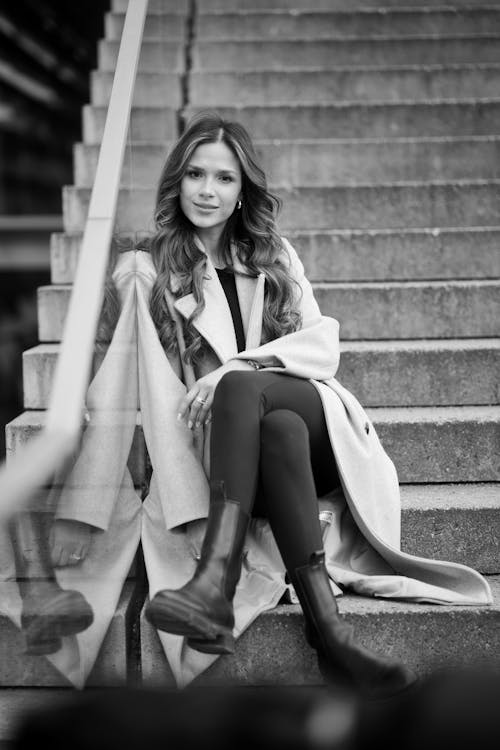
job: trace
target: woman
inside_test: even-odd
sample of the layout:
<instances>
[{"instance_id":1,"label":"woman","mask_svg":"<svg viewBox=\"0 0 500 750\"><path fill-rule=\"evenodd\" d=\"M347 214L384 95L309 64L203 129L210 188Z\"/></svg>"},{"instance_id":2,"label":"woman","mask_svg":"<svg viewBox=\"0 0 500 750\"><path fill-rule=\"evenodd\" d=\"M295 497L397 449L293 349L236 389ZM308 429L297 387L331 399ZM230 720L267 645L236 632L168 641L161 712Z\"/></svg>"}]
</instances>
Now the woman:
<instances>
[{"instance_id":1,"label":"woman","mask_svg":"<svg viewBox=\"0 0 500 750\"><path fill-rule=\"evenodd\" d=\"M242 126L207 112L194 118L170 153L160 178L155 215L155 232L146 248L119 258L115 279L122 288L121 332L130 330L132 298L137 306L138 356L138 391L144 432L153 469L150 492L142 510L142 540L152 596L145 613L166 643L170 636L186 636L187 651L215 655L234 651L234 598L238 611L245 592L247 611L236 630L240 633L260 611L275 605L285 589L284 576L261 564L263 549L252 530L269 522L287 572L305 614L307 639L317 652L322 672L376 696L400 692L414 682L415 675L396 659L379 655L358 644L339 614L333 590L340 592L333 579L363 594L466 604L492 601L487 583L475 572L462 566L415 558L399 551L399 495L396 473L361 405L334 378L339 359L338 322L321 315L299 258L288 242L277 234L274 216L279 203L268 191L249 136ZM103 506L92 512L61 504L53 533L53 554L58 565L73 565L91 550L88 524L108 529ZM207 514L206 531L192 578L177 570L190 548L190 533ZM318 497L329 496L334 523L326 539L327 571L318 514ZM209 480L209 508L202 497L207 488L202 462ZM104 402L111 387L108 383L100 389ZM255 586L268 591L258 602ZM176 645L178 662L186 654Z\"/></svg>"},{"instance_id":2,"label":"woman","mask_svg":"<svg viewBox=\"0 0 500 750\"><path fill-rule=\"evenodd\" d=\"M294 376L279 356L279 348L269 343L269 355L263 345L257 357L235 358L199 377L182 400L178 416L196 431L212 419L210 477L211 486L208 525L197 570L192 580L178 591L162 590L148 605L146 615L161 630L188 636L188 645L205 653L231 653L234 649L232 601L241 571L244 541L252 512L266 515L309 624L309 638L324 659L360 684L400 690L414 679L400 663L375 655L355 642L348 627L339 618L323 558L317 499L339 484L319 392L307 378ZM317 328L313 336L324 353L314 365L318 379L333 376L336 365L336 321L322 319L295 253L276 233L273 214L277 201L269 193L250 140L242 125L225 122L217 116L201 115L192 122L170 155L161 176L155 220L159 230L150 247L158 275L152 298L152 314L167 352L178 349L175 327L165 307L165 293L173 278L180 279L177 296L193 293L196 305L187 323L188 346L183 359L204 365L204 342L193 324L204 307L203 276L216 274L227 297L239 353L247 349L235 278L235 260L253 275L263 274L266 285L262 326L262 343L293 335L304 339L302 357L307 357L307 328Z\"/></svg>"}]
</instances>

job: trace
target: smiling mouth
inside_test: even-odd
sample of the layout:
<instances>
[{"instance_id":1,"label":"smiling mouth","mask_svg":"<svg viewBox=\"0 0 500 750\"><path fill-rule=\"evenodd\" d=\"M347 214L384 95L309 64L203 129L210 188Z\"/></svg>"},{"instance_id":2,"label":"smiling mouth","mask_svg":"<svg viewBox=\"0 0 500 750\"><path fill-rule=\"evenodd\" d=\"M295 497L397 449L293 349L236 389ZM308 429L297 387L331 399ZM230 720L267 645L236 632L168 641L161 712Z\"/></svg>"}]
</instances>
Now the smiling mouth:
<instances>
[{"instance_id":1,"label":"smiling mouth","mask_svg":"<svg viewBox=\"0 0 500 750\"><path fill-rule=\"evenodd\" d=\"M217 206L214 206L206 204L199 204L194 202L194 204L198 209L205 210L213 210L217 209Z\"/></svg>"}]
</instances>

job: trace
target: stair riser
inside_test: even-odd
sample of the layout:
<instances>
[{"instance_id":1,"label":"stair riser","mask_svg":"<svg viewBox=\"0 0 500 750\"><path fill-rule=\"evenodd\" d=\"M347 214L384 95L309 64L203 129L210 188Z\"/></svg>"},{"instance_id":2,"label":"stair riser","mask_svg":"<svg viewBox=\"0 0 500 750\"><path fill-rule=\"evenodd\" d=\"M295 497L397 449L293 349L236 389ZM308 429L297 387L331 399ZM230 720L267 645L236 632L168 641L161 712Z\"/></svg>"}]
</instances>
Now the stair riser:
<instances>
[{"instance_id":1,"label":"stair riser","mask_svg":"<svg viewBox=\"0 0 500 750\"><path fill-rule=\"evenodd\" d=\"M345 620L353 626L354 633L361 643L378 653L399 658L420 674L430 673L439 667L464 666L477 667L480 663L491 664L491 653L497 653L500 646L498 611L482 611L479 617L477 610L466 607L452 610L441 607L427 608L417 605L410 606L407 611L376 611L368 613L346 613L341 599L339 606ZM287 685L318 684L324 682L318 671L315 652L305 642L303 617L298 607L281 607L264 615L240 637L235 655L219 659L196 682L200 685ZM170 683L171 678L157 633L142 615L141 622L142 675L145 685L164 685Z\"/></svg>"},{"instance_id":2,"label":"stair riser","mask_svg":"<svg viewBox=\"0 0 500 750\"><path fill-rule=\"evenodd\" d=\"M284 203L279 222L283 232L297 229L324 230L339 229L365 229L447 227L488 227L500 224L500 183L458 184L438 185L387 185L360 187L298 188L289 191L282 188L274 190ZM152 214L154 209L155 191L145 189L134 191L122 190L119 197L117 213L116 226L120 232L150 231L152 227ZM65 232L72 233L83 231L90 197L90 189L67 187L63 189L63 215Z\"/></svg>"},{"instance_id":3,"label":"stair riser","mask_svg":"<svg viewBox=\"0 0 500 750\"><path fill-rule=\"evenodd\" d=\"M157 13L161 12L167 14L188 15L190 8L190 0L149 0L148 5L148 11L151 13ZM128 6L129 0L112 0L111 5L112 10L117 13L125 13Z\"/></svg>"},{"instance_id":4,"label":"stair riser","mask_svg":"<svg viewBox=\"0 0 500 750\"><path fill-rule=\"evenodd\" d=\"M315 295L323 314L334 317L339 321L341 337L346 340L378 339L451 338L497 336L500 316L500 283L465 282L461 284L417 285L366 285L352 286L347 284L331 287L316 287Z\"/></svg>"},{"instance_id":5,"label":"stair riser","mask_svg":"<svg viewBox=\"0 0 500 750\"><path fill-rule=\"evenodd\" d=\"M355 286L348 284L324 287L320 285L315 288L315 296L324 315L335 317L340 323L341 339L346 340L379 340L393 339L493 337L498 335L498 321L500 317L500 283L486 282L465 282L461 284L417 285L363 285ZM40 342L60 341L70 296L70 287L41 287L38 291L39 337Z\"/></svg>"},{"instance_id":6,"label":"stair riser","mask_svg":"<svg viewBox=\"0 0 500 750\"><path fill-rule=\"evenodd\" d=\"M394 347L390 350L383 348L359 351L344 343L337 378L366 406L430 406L500 404L500 389L498 383L498 373L500 369L500 343L495 346L493 339L491 348L486 342L483 348L448 350L444 347L434 351L427 351L417 347L405 349ZM33 349L23 354L24 407L28 409L47 409L58 352Z\"/></svg>"},{"instance_id":7,"label":"stair riser","mask_svg":"<svg viewBox=\"0 0 500 750\"><path fill-rule=\"evenodd\" d=\"M281 139L285 132L287 138L372 138L429 136L491 135L497 133L500 119L500 102L481 102L397 104L347 104L343 106L329 106L324 102L316 106L278 106L273 102L271 106L233 108L218 106L218 110L225 118L238 120L248 128L254 138ZM202 108L190 106L186 111L187 116Z\"/></svg>"},{"instance_id":8,"label":"stair riser","mask_svg":"<svg viewBox=\"0 0 500 750\"><path fill-rule=\"evenodd\" d=\"M269 183L275 185L327 186L379 182L412 181L449 181L465 179L492 179L500 177L500 139L482 141L460 140L436 141L393 141L364 143L359 141L345 142L256 144L257 151L265 168ZM171 143L163 145L142 147L134 144L126 151L121 181L123 186L133 184L137 187L155 187ZM75 182L77 186L91 187L94 181L99 147L85 147L78 143L75 149Z\"/></svg>"},{"instance_id":9,"label":"stair riser","mask_svg":"<svg viewBox=\"0 0 500 750\"><path fill-rule=\"evenodd\" d=\"M174 108L180 107L182 103L181 78L178 74L164 73L160 74L148 73L138 73L132 101L133 106L139 107L148 106L157 106L161 103L168 102L169 107ZM113 80L113 73L99 72L94 71L91 75L91 101L94 106L107 106L109 102Z\"/></svg>"},{"instance_id":10,"label":"stair riser","mask_svg":"<svg viewBox=\"0 0 500 750\"><path fill-rule=\"evenodd\" d=\"M25 645L23 636L7 617L0 615L0 687L71 687L70 683L44 658L24 654ZM87 685L93 687L125 686L127 678L127 611L131 605L132 595L132 584L128 583L125 587L99 653L97 661L89 677ZM16 587L15 582L1 583L1 586ZM3 600L7 600L7 592L0 591Z\"/></svg>"},{"instance_id":11,"label":"stair riser","mask_svg":"<svg viewBox=\"0 0 500 750\"><path fill-rule=\"evenodd\" d=\"M151 43L142 44L138 70L141 71L153 71L175 73L183 73L185 66L185 49L183 40L178 42ZM118 56L119 42L114 41L100 40L98 50L98 66L101 71L108 71L112 72L115 70Z\"/></svg>"},{"instance_id":12,"label":"stair riser","mask_svg":"<svg viewBox=\"0 0 500 750\"><path fill-rule=\"evenodd\" d=\"M131 113L128 141L136 143L145 142L163 142L177 138L178 134L177 114L175 109L160 108L154 111L137 108L132 108ZM86 144L101 144L107 111L105 107L95 107L88 105L83 108L83 138Z\"/></svg>"},{"instance_id":13,"label":"stair riser","mask_svg":"<svg viewBox=\"0 0 500 750\"><path fill-rule=\"evenodd\" d=\"M310 67L331 69L336 66L373 66L450 64L500 62L499 38L495 37L485 38L473 37L469 39L455 38L420 39L346 40L308 42L235 42L200 42L193 47L193 71L224 70L276 70L299 67L304 68ZM157 51L148 52L149 57L142 64L146 67L161 64L164 44L151 42L145 44L157 47Z\"/></svg>"},{"instance_id":14,"label":"stair riser","mask_svg":"<svg viewBox=\"0 0 500 750\"><path fill-rule=\"evenodd\" d=\"M414 10L416 7L423 6L423 12L427 8L441 7L446 4L441 0L427 0L423 3L412 0L374 0L252 0L251 7L252 11L259 11L273 9L289 10L326 11L352 11L356 9L364 10L370 8L392 8L396 9L408 7ZM223 11L228 12L240 10L249 11L249 5L248 0L203 0L201 7L203 13L219 12ZM458 8L462 7L469 8L475 5L492 7L499 4L497 0L453 0L453 7ZM171 7L172 0L164 8L164 0L151 0L148 7L151 12L159 12ZM123 11L126 7L127 0L114 0L113 9Z\"/></svg>"},{"instance_id":15,"label":"stair riser","mask_svg":"<svg viewBox=\"0 0 500 750\"><path fill-rule=\"evenodd\" d=\"M429 230L412 232L329 233L289 233L288 237L297 250L304 264L308 278L312 281L379 281L493 278L500 276L500 231L474 230L433 232ZM64 284L73 282L81 241L81 235L67 235L56 233L51 236L51 259L52 283Z\"/></svg>"},{"instance_id":16,"label":"stair riser","mask_svg":"<svg viewBox=\"0 0 500 750\"><path fill-rule=\"evenodd\" d=\"M344 100L398 102L482 97L497 97L500 89L500 68L466 68L398 70L346 70L342 72L313 72L281 73L276 72L231 74L227 73L193 73L190 77L190 102L196 106L228 106L240 103L246 105L282 104L291 103L317 104L334 103ZM144 80L148 74L142 74L138 81L136 101L153 104L157 98L160 84L148 83ZM103 95L95 87L93 103L98 104L103 102Z\"/></svg>"},{"instance_id":17,"label":"stair riser","mask_svg":"<svg viewBox=\"0 0 500 750\"><path fill-rule=\"evenodd\" d=\"M172 41L185 41L187 34L187 27L186 18L181 15L164 14L160 15L148 15L145 22L143 40L159 39L165 42ZM114 41L119 41L121 38L125 17L123 13L108 13L105 17L105 36L107 40Z\"/></svg>"},{"instance_id":18,"label":"stair riser","mask_svg":"<svg viewBox=\"0 0 500 750\"><path fill-rule=\"evenodd\" d=\"M490 419L478 418L423 421L389 422L378 415L378 411L369 409L368 412L384 447L395 464L401 484L464 482L500 482L500 431L494 410ZM36 424L38 412L34 412L32 425L10 423L6 428L8 456L12 454L41 430L40 418ZM138 427L128 464L136 486L141 485L145 475L145 447L141 431Z\"/></svg>"},{"instance_id":19,"label":"stair riser","mask_svg":"<svg viewBox=\"0 0 500 750\"><path fill-rule=\"evenodd\" d=\"M500 9L485 9L480 12L473 10L436 10L430 13L423 10L393 10L388 12L375 10L371 12L309 13L294 14L285 12L277 14L263 12L259 14L249 13L244 16L244 23L241 14L199 15L195 25L196 37L201 40L217 39L232 40L315 39L331 39L354 36L363 37L372 36L461 35L490 34L500 31ZM150 38L161 38L160 30L156 28Z\"/></svg>"}]
</instances>

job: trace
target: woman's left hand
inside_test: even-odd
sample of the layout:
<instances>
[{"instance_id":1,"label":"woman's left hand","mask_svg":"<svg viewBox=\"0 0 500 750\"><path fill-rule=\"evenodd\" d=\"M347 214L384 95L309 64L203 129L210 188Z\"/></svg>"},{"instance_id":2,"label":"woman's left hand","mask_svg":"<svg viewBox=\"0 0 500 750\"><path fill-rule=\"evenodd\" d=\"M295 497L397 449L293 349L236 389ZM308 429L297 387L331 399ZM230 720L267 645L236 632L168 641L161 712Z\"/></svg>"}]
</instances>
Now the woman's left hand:
<instances>
[{"instance_id":1,"label":"woman's left hand","mask_svg":"<svg viewBox=\"0 0 500 750\"><path fill-rule=\"evenodd\" d=\"M210 420L210 413L213 402L215 389L223 375L232 370L251 370L252 368L248 363L243 360L230 360L230 361L197 380L195 384L186 394L180 403L177 418L179 420L187 418L187 423L189 428L198 428L203 424L207 424Z\"/></svg>"}]
</instances>

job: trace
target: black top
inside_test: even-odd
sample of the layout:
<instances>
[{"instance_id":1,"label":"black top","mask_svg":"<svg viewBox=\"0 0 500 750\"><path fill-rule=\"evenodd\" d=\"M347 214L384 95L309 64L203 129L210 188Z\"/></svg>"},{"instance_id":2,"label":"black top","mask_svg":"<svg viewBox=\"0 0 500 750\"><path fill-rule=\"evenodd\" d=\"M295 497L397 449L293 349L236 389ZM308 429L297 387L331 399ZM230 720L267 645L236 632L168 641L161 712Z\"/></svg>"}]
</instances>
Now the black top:
<instances>
[{"instance_id":1,"label":"black top","mask_svg":"<svg viewBox=\"0 0 500 750\"><path fill-rule=\"evenodd\" d=\"M216 269L220 281L226 296L232 316L238 350L239 353L245 349L245 336L241 314L237 293L234 272L230 269Z\"/></svg>"}]
</instances>

